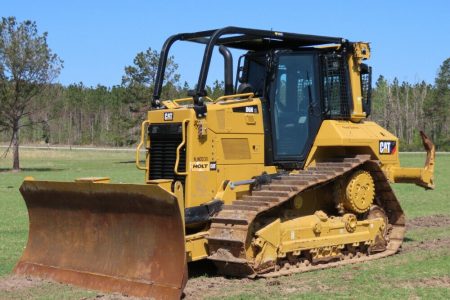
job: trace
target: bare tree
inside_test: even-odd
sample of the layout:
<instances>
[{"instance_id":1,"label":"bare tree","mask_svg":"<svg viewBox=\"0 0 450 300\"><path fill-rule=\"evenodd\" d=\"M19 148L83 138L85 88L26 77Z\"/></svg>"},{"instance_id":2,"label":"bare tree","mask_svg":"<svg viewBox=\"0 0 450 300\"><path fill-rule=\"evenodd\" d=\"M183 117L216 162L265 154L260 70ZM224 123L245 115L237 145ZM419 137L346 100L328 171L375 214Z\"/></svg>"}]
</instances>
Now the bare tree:
<instances>
[{"instance_id":1,"label":"bare tree","mask_svg":"<svg viewBox=\"0 0 450 300\"><path fill-rule=\"evenodd\" d=\"M47 32L39 35L36 23L28 20L18 23L14 17L3 18L0 24L0 131L8 131L11 135L10 144L4 155L6 156L11 146L13 147L13 170L20 171L19 154L19 137L20 129L25 126L30 126L36 122L32 117L34 112L31 108L32 101L39 95L43 93L46 88L59 74L62 67L62 61L57 55L52 52L47 43Z\"/></svg>"}]
</instances>

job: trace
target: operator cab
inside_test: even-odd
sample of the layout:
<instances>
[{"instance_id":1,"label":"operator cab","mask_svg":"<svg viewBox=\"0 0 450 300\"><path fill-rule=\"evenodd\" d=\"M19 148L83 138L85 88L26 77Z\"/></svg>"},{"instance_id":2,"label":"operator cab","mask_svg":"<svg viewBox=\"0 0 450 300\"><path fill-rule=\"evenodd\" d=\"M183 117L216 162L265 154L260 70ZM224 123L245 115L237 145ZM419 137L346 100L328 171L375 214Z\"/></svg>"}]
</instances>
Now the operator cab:
<instances>
[{"instance_id":1,"label":"operator cab","mask_svg":"<svg viewBox=\"0 0 450 300\"><path fill-rule=\"evenodd\" d=\"M185 40L206 45L198 82L195 90L189 92L194 104L193 108L201 119L207 112L207 106L202 99L206 96L205 86L213 50L217 45L224 58L224 71L225 95L252 93L262 101L265 136L265 165L278 165L284 169L302 168L323 119L352 119L355 109L351 87L349 67L349 58L355 50L353 44L342 38L306 35L232 27L227 27L222 29L193 33L178 34L168 39L161 52L160 64L157 76L152 105L156 109L160 107L159 97L161 93L164 70L170 46L177 40ZM359 58L358 65L361 75L360 80L363 110L361 119L368 116L370 112L370 67L361 63ZM232 58L229 48L248 51L239 58L236 73L236 80L233 84Z\"/></svg>"}]
</instances>

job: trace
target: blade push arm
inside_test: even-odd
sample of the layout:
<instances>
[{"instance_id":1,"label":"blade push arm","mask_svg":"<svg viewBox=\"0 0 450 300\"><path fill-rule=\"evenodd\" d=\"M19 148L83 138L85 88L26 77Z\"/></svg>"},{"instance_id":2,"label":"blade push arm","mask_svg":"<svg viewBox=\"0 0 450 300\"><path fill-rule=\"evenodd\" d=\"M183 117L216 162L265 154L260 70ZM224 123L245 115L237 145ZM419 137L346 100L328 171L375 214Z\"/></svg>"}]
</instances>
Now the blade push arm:
<instances>
[{"instance_id":1,"label":"blade push arm","mask_svg":"<svg viewBox=\"0 0 450 300\"><path fill-rule=\"evenodd\" d=\"M422 130L420 133L424 147L427 153L427 156L424 168L392 167L388 169L388 175L389 179L393 182L400 183L413 183L426 189L434 189L434 176L435 154L435 146L431 140L426 135Z\"/></svg>"}]
</instances>

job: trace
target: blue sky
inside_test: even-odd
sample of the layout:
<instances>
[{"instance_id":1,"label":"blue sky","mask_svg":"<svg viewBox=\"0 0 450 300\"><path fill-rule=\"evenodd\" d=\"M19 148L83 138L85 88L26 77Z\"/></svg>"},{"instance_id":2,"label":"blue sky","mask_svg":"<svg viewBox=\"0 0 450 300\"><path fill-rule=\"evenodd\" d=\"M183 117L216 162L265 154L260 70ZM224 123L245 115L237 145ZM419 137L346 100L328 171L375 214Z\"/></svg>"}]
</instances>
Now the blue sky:
<instances>
[{"instance_id":1,"label":"blue sky","mask_svg":"<svg viewBox=\"0 0 450 300\"><path fill-rule=\"evenodd\" d=\"M47 31L49 45L64 61L64 67L57 81L66 85L80 81L90 86L101 84L108 86L120 84L124 66L129 65L137 53L151 47L159 51L165 39L175 33L210 29L229 25L301 33L344 37L353 41L371 41L372 57L369 63L373 66L375 80L381 73L391 81L395 76L401 81L417 82L424 80L432 84L440 64L450 56L450 1L299 1L236 1L232 0L220 1L144 1L138 0L120 1L104 0L40 1L2 0L0 4L0 16L15 16L21 21L27 19L36 21L41 32ZM197 78L203 49L199 46L185 45L175 45L172 53L180 66L179 70L183 79L193 84ZM215 58L209 79L223 79L222 62Z\"/></svg>"}]
</instances>

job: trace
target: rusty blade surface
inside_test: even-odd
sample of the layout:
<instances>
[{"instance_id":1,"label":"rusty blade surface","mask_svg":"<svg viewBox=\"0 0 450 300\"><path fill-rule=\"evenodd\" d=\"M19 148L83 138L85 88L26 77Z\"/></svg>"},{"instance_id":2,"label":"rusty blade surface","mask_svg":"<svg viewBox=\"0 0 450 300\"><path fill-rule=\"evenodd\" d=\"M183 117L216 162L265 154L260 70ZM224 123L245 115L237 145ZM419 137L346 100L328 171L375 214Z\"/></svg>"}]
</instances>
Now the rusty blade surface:
<instances>
[{"instance_id":1,"label":"rusty blade surface","mask_svg":"<svg viewBox=\"0 0 450 300\"><path fill-rule=\"evenodd\" d=\"M184 227L176 197L159 187L147 185L82 183L35 181L25 181L20 188L28 209L30 225L28 242L23 255L14 270L16 274L36 276L108 292L118 292L135 296L145 296L160 299L179 299L185 284L185 264Z\"/></svg>"}]
</instances>

